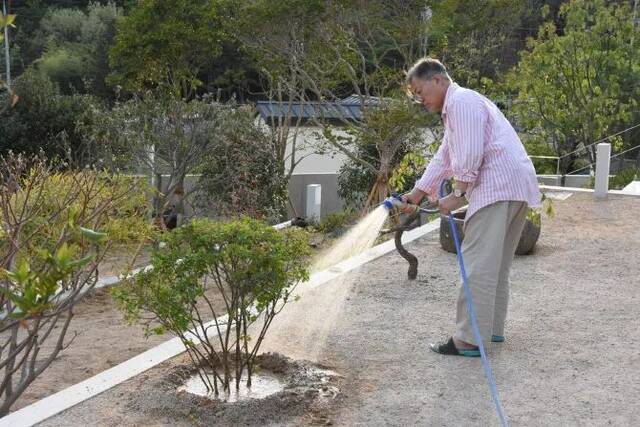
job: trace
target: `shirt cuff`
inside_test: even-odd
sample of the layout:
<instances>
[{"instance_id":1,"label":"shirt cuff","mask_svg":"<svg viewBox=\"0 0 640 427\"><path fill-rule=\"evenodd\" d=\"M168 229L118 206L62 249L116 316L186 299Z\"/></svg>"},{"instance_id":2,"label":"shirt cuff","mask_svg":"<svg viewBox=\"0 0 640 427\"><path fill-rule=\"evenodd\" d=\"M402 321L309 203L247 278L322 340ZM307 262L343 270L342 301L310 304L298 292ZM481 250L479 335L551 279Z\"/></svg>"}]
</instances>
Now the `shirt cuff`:
<instances>
[{"instance_id":1,"label":"shirt cuff","mask_svg":"<svg viewBox=\"0 0 640 427\"><path fill-rule=\"evenodd\" d=\"M454 174L454 179L461 182L464 182L472 184L476 181L478 173L476 171L472 171L467 169L464 169Z\"/></svg>"}]
</instances>

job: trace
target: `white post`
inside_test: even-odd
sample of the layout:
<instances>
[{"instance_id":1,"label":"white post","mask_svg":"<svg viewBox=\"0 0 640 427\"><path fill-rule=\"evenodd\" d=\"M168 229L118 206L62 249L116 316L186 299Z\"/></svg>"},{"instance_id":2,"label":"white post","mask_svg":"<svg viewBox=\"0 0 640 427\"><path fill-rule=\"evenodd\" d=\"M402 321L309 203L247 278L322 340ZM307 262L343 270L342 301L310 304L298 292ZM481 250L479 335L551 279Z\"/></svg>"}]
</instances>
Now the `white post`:
<instances>
[{"instance_id":1,"label":"white post","mask_svg":"<svg viewBox=\"0 0 640 427\"><path fill-rule=\"evenodd\" d=\"M319 222L321 215L321 184L311 184L307 185L306 200L306 220L311 221Z\"/></svg>"},{"instance_id":2,"label":"white post","mask_svg":"<svg viewBox=\"0 0 640 427\"><path fill-rule=\"evenodd\" d=\"M610 159L611 151L611 145L608 143L601 143L597 145L596 167L595 180L595 197L598 199L603 199L607 197L609 182Z\"/></svg>"}]
</instances>

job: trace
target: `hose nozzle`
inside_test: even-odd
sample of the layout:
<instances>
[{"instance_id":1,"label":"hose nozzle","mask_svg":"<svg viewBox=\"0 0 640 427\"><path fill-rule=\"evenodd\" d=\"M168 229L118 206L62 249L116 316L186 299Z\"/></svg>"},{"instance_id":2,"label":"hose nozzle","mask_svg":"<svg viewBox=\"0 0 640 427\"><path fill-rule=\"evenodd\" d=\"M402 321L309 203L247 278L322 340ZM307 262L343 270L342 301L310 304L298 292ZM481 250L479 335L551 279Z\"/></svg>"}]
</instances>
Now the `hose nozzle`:
<instances>
[{"instance_id":1,"label":"hose nozzle","mask_svg":"<svg viewBox=\"0 0 640 427\"><path fill-rule=\"evenodd\" d=\"M400 196L396 193L392 193L391 197L388 197L388 198L384 200L383 205L388 211L392 210L394 206L397 206L398 208L402 207L405 203Z\"/></svg>"},{"instance_id":2,"label":"hose nozzle","mask_svg":"<svg viewBox=\"0 0 640 427\"><path fill-rule=\"evenodd\" d=\"M392 211L393 207L397 207L398 209L402 209L408 207L414 208L416 210L420 209L417 205L413 205L406 202L402 200L401 196L396 193L392 193L391 197L384 200L383 205L388 211Z\"/></svg>"},{"instance_id":3,"label":"hose nozzle","mask_svg":"<svg viewBox=\"0 0 640 427\"><path fill-rule=\"evenodd\" d=\"M392 193L391 197L387 197L382 204L389 212L395 207L396 207L400 210L407 212L407 208L411 209L411 213L420 211L419 212L427 214L431 214L438 213L438 209L437 206L429 206L425 208L421 207L417 205L406 202L396 193Z\"/></svg>"}]
</instances>

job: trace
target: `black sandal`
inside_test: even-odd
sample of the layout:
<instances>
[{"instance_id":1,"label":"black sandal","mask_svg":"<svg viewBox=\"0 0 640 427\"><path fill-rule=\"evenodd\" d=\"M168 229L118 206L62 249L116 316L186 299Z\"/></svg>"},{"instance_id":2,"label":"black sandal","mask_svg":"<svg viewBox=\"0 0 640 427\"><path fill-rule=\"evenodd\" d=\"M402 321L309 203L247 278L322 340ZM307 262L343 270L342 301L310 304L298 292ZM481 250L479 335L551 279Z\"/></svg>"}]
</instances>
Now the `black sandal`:
<instances>
[{"instance_id":1,"label":"black sandal","mask_svg":"<svg viewBox=\"0 0 640 427\"><path fill-rule=\"evenodd\" d=\"M446 343L438 344L430 344L431 350L439 354L446 355L452 355L468 357L480 357L480 352L478 348L470 349L457 349L455 345L452 336Z\"/></svg>"}]
</instances>

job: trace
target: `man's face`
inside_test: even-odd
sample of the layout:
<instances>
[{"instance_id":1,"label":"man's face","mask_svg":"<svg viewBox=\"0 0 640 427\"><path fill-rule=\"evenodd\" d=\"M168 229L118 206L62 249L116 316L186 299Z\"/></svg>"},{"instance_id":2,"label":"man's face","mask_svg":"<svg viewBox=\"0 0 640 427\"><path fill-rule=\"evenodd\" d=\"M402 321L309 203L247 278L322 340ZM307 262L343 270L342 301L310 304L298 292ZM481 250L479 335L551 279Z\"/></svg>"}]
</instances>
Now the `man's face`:
<instances>
[{"instance_id":1,"label":"man's face","mask_svg":"<svg viewBox=\"0 0 640 427\"><path fill-rule=\"evenodd\" d=\"M415 100L425 106L431 113L439 113L442 109L446 92L446 87L443 86L444 80L439 76L434 76L433 78L426 80L419 78L412 78L410 88Z\"/></svg>"}]
</instances>

